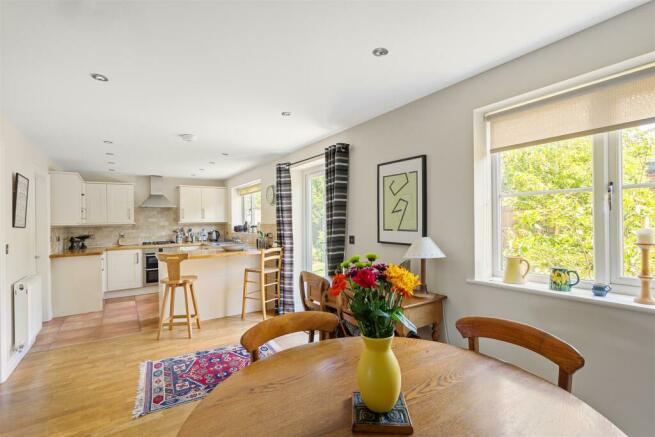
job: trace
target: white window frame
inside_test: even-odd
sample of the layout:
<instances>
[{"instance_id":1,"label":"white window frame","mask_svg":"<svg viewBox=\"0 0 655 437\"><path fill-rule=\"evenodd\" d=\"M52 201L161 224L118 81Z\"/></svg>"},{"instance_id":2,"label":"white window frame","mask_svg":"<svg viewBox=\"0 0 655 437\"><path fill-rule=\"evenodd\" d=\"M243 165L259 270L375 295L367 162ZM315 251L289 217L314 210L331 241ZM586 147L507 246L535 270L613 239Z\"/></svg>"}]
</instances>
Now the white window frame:
<instances>
[{"instance_id":1,"label":"white window frame","mask_svg":"<svg viewBox=\"0 0 655 437\"><path fill-rule=\"evenodd\" d=\"M498 168L490 151L490 133L485 114L546 97L559 94L591 82L655 61L655 53L650 53L552 85L473 110L474 164L474 237L475 257L473 282L487 282L503 276L500 270L498 233L496 228L499 222L498 211L496 207L497 189L496 185ZM614 292L631 295L637 295L639 291L639 279L621 276L623 271L622 222L622 181L619 177L621 168L619 140L620 136L618 132L594 134L593 150L594 158L593 173L593 186L597 188L593 191L594 231L594 280L580 282L579 288L589 288L594 281L612 282ZM610 181L614 182L613 209L609 211L606 191L598 188L607 186ZM547 275L530 275L527 280L537 282L547 282Z\"/></svg>"},{"instance_id":2,"label":"white window frame","mask_svg":"<svg viewBox=\"0 0 655 437\"><path fill-rule=\"evenodd\" d=\"M246 197L252 197L254 194L259 193L261 197L261 191L257 191L259 192L254 192L244 195L238 197L240 197L241 207L241 214L242 222L246 222ZM253 223L249 223L250 226L255 225L259 225L262 223ZM254 213L255 209L251 207L252 215L256 215ZM260 208L260 222L261 222L261 206ZM252 206L252 201L251 204Z\"/></svg>"},{"instance_id":3,"label":"white window frame","mask_svg":"<svg viewBox=\"0 0 655 437\"><path fill-rule=\"evenodd\" d=\"M303 270L311 272L313 263L312 254L313 244L311 230L311 178L315 176L324 176L325 173L323 161L321 164L307 169L303 172L303 226L305 238L304 237L303 252ZM327 268L327 252L324 261L326 270Z\"/></svg>"}]
</instances>

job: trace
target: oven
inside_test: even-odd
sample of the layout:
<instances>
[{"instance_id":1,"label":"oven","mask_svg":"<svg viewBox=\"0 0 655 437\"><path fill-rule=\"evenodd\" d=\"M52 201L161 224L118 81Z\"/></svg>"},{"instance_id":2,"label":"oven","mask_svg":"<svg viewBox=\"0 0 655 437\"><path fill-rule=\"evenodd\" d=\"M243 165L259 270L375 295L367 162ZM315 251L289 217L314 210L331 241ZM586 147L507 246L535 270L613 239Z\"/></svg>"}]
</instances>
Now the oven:
<instances>
[{"instance_id":1,"label":"oven","mask_svg":"<svg viewBox=\"0 0 655 437\"><path fill-rule=\"evenodd\" d=\"M162 249L154 248L152 249L146 249L143 251L144 267L144 273L143 278L144 286L154 285L159 283L159 278L157 253Z\"/></svg>"}]
</instances>

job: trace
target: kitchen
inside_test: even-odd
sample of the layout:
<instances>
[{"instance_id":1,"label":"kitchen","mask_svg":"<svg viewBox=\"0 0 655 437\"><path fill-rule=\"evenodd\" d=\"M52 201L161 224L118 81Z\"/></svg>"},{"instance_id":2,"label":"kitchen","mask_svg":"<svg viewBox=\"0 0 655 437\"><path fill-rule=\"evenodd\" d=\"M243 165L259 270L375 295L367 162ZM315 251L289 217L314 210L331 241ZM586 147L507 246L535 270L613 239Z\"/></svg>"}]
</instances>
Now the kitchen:
<instances>
[{"instance_id":1,"label":"kitchen","mask_svg":"<svg viewBox=\"0 0 655 437\"><path fill-rule=\"evenodd\" d=\"M52 171L51 176L51 227L52 317L61 317L102 311L104 299L121 298L159 293L160 281L166 275L157 258L158 254L211 248L215 251L249 252L255 233L228 232L228 190L220 180L130 176L122 175L111 179L104 175ZM201 318L213 318L240 313L240 291L243 269L256 262L256 257L242 256L218 261L202 275L212 277L201 277L200 288L209 288L234 295L229 304L216 301L201 307ZM247 309L252 312L260 308L256 301ZM272 233L268 232L268 244L272 245ZM248 231L258 229L247 226ZM239 231L245 227L238 224ZM206 299L203 292L200 300Z\"/></svg>"}]
</instances>

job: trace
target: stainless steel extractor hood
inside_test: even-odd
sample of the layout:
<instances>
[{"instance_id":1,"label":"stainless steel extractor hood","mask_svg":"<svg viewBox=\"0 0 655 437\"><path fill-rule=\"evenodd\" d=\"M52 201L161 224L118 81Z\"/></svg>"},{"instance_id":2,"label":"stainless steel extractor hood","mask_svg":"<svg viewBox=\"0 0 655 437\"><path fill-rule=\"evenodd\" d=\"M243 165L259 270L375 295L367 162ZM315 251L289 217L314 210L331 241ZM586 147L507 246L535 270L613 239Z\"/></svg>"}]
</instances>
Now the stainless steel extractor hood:
<instances>
[{"instance_id":1,"label":"stainless steel extractor hood","mask_svg":"<svg viewBox=\"0 0 655 437\"><path fill-rule=\"evenodd\" d=\"M174 208L177 206L169 200L163 193L163 178L160 176L150 176L150 194L148 198L140 205L141 207L156 208Z\"/></svg>"}]
</instances>

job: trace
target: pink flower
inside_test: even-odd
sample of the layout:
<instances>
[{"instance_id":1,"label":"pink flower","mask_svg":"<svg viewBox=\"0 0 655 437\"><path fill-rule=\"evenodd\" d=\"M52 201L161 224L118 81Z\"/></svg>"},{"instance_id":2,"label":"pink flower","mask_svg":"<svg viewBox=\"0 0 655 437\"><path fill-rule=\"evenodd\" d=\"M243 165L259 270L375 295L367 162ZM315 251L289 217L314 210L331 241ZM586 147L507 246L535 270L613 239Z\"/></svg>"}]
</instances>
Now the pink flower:
<instances>
[{"instance_id":1,"label":"pink flower","mask_svg":"<svg viewBox=\"0 0 655 437\"><path fill-rule=\"evenodd\" d=\"M377 288L377 277L373 269L369 268L365 268L360 270L356 274L352 279L356 283L363 288Z\"/></svg>"}]
</instances>

